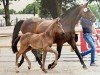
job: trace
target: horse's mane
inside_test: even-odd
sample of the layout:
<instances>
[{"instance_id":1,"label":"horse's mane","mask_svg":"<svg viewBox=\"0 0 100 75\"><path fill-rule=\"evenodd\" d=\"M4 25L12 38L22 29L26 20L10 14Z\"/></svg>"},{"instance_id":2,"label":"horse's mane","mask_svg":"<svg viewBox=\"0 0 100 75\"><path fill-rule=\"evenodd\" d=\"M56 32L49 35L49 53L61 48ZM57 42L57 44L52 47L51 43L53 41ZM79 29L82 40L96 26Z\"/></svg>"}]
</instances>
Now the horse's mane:
<instances>
[{"instance_id":1,"label":"horse's mane","mask_svg":"<svg viewBox=\"0 0 100 75\"><path fill-rule=\"evenodd\" d=\"M73 6L69 9L61 16L62 18L68 15L72 12L73 9L75 9L81 5L75 5Z\"/></svg>"}]
</instances>

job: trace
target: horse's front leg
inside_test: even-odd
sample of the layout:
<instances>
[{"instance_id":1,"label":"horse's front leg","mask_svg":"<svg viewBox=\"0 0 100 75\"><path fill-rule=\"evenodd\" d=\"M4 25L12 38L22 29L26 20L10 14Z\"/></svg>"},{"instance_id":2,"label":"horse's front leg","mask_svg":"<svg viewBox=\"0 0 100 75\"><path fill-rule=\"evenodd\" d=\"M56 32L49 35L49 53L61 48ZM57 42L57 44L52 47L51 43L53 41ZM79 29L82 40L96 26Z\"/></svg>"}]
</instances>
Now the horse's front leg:
<instances>
[{"instance_id":1,"label":"horse's front leg","mask_svg":"<svg viewBox=\"0 0 100 75\"><path fill-rule=\"evenodd\" d=\"M79 51L76 45L76 42L73 40L75 39L71 40L72 41L68 42L71 46L77 55L80 61L83 66L83 68L87 68L85 64Z\"/></svg>"},{"instance_id":2,"label":"horse's front leg","mask_svg":"<svg viewBox=\"0 0 100 75\"><path fill-rule=\"evenodd\" d=\"M59 59L61 55L62 46L64 45L61 44L57 44L58 58L56 59ZM51 67L54 65L55 61L54 62L48 65L48 69L53 69Z\"/></svg>"},{"instance_id":3,"label":"horse's front leg","mask_svg":"<svg viewBox=\"0 0 100 75\"><path fill-rule=\"evenodd\" d=\"M42 59L42 53L38 50L32 50L32 52L35 56L37 62L38 60L38 64L40 65L41 68L42 64L42 61L41 63Z\"/></svg>"},{"instance_id":4,"label":"horse's front leg","mask_svg":"<svg viewBox=\"0 0 100 75\"><path fill-rule=\"evenodd\" d=\"M41 66L42 72L43 70L46 74L47 72L45 68L45 63L47 52L48 51L43 51L42 62L42 68Z\"/></svg>"}]
</instances>

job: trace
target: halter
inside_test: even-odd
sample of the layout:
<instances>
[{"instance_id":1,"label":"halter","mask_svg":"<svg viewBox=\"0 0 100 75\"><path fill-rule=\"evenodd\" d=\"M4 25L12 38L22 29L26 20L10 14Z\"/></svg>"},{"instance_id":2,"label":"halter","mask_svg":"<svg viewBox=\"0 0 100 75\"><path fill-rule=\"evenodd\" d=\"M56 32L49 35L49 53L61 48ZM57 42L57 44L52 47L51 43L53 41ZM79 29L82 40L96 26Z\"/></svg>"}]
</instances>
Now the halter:
<instances>
[{"instance_id":1,"label":"halter","mask_svg":"<svg viewBox=\"0 0 100 75\"><path fill-rule=\"evenodd\" d=\"M83 12L87 13L89 10L88 8L84 8ZM92 17L88 18L88 20L93 21L91 20L95 17L94 16L90 16Z\"/></svg>"}]
</instances>

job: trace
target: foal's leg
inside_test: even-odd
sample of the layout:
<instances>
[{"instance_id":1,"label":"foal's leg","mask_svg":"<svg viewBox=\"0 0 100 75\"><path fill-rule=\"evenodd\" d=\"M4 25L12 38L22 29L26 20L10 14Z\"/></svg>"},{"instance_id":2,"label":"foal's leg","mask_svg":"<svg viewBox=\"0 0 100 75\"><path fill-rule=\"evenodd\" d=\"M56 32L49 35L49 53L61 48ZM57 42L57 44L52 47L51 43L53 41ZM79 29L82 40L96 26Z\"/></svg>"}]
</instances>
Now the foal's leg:
<instances>
[{"instance_id":1,"label":"foal's leg","mask_svg":"<svg viewBox=\"0 0 100 75\"><path fill-rule=\"evenodd\" d=\"M83 68L87 68L85 64L79 51L76 45L76 43L74 39L69 42L69 43L77 55L80 61L83 66Z\"/></svg>"},{"instance_id":2,"label":"foal's leg","mask_svg":"<svg viewBox=\"0 0 100 75\"><path fill-rule=\"evenodd\" d=\"M21 54L20 52L17 52L16 57L16 64L15 62L16 68L16 73L18 73L19 72L18 67L18 60Z\"/></svg>"},{"instance_id":3,"label":"foal's leg","mask_svg":"<svg viewBox=\"0 0 100 75\"><path fill-rule=\"evenodd\" d=\"M42 72L43 70L46 74L47 72L45 68L45 63L47 52L48 51L43 51L43 55L42 62L42 68L41 66L42 70Z\"/></svg>"},{"instance_id":4,"label":"foal's leg","mask_svg":"<svg viewBox=\"0 0 100 75\"><path fill-rule=\"evenodd\" d=\"M58 55L57 59L59 59L61 55L62 46L64 45L61 44L57 44L57 47ZM54 65L55 61L54 62L48 65L48 69L50 69L54 68L52 66ZM53 68L51 68L51 67L52 67Z\"/></svg>"},{"instance_id":5,"label":"foal's leg","mask_svg":"<svg viewBox=\"0 0 100 75\"><path fill-rule=\"evenodd\" d=\"M31 69L31 63L27 56L26 57L26 53L23 54L23 55L25 59L26 59L29 66L28 65L28 69Z\"/></svg>"},{"instance_id":6,"label":"foal's leg","mask_svg":"<svg viewBox=\"0 0 100 75\"><path fill-rule=\"evenodd\" d=\"M24 56L22 54L22 57L20 61L20 63L18 63L18 67L20 67L24 61ZM32 48L29 46L27 49L27 51L31 50Z\"/></svg>"},{"instance_id":7,"label":"foal's leg","mask_svg":"<svg viewBox=\"0 0 100 75\"><path fill-rule=\"evenodd\" d=\"M53 68L57 65L58 56L58 52L50 47L48 47L47 50L48 52L56 54L55 55L55 59L53 64L50 68L52 69Z\"/></svg>"},{"instance_id":8,"label":"foal's leg","mask_svg":"<svg viewBox=\"0 0 100 75\"><path fill-rule=\"evenodd\" d=\"M38 62L41 68L42 64L41 62L42 58L42 54L37 50L31 50L33 54L34 54L36 59ZM24 61L24 58L23 55L20 61L20 63L18 63L18 67L20 67Z\"/></svg>"},{"instance_id":9,"label":"foal's leg","mask_svg":"<svg viewBox=\"0 0 100 75\"><path fill-rule=\"evenodd\" d=\"M19 67L23 64L24 60L24 56L22 54L22 57L19 63L18 62L18 67Z\"/></svg>"},{"instance_id":10,"label":"foal's leg","mask_svg":"<svg viewBox=\"0 0 100 75\"><path fill-rule=\"evenodd\" d=\"M18 70L18 60L21 54L23 54L27 48L27 46L23 45L25 46L21 46L19 52L17 52L16 57L16 64L15 62L16 66L16 73L20 72Z\"/></svg>"}]
</instances>

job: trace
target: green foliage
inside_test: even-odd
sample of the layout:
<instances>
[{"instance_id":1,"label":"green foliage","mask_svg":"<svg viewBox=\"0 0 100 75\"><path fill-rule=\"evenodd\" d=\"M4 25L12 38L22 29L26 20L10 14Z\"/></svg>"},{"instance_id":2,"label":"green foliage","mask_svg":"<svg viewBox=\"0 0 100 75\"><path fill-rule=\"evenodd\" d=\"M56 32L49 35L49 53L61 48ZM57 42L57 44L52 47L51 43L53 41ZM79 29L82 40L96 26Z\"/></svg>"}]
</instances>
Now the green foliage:
<instances>
[{"instance_id":1,"label":"green foliage","mask_svg":"<svg viewBox=\"0 0 100 75\"><path fill-rule=\"evenodd\" d=\"M25 7L26 8L22 10L24 11L20 11L19 13L24 14L34 14L32 13L38 14L39 12L39 10L40 4L36 2L35 2L31 4L30 4Z\"/></svg>"},{"instance_id":2,"label":"green foliage","mask_svg":"<svg viewBox=\"0 0 100 75\"><path fill-rule=\"evenodd\" d=\"M0 9L0 14L4 14L4 9Z\"/></svg>"},{"instance_id":3,"label":"green foliage","mask_svg":"<svg viewBox=\"0 0 100 75\"><path fill-rule=\"evenodd\" d=\"M11 14L13 14L17 12L13 9L10 9L9 12Z\"/></svg>"},{"instance_id":4,"label":"green foliage","mask_svg":"<svg viewBox=\"0 0 100 75\"><path fill-rule=\"evenodd\" d=\"M12 9L11 10L10 8L9 13L12 14L16 13L16 11ZM4 14L4 9L0 9L0 14Z\"/></svg>"},{"instance_id":5,"label":"green foliage","mask_svg":"<svg viewBox=\"0 0 100 75\"><path fill-rule=\"evenodd\" d=\"M89 0L90 4L92 1L96 1L100 2L100 0Z\"/></svg>"},{"instance_id":6,"label":"green foliage","mask_svg":"<svg viewBox=\"0 0 100 75\"><path fill-rule=\"evenodd\" d=\"M93 4L95 5L89 5L90 8L96 17L98 22L99 20L100 22L100 10L98 6L96 5L98 4Z\"/></svg>"}]
</instances>

